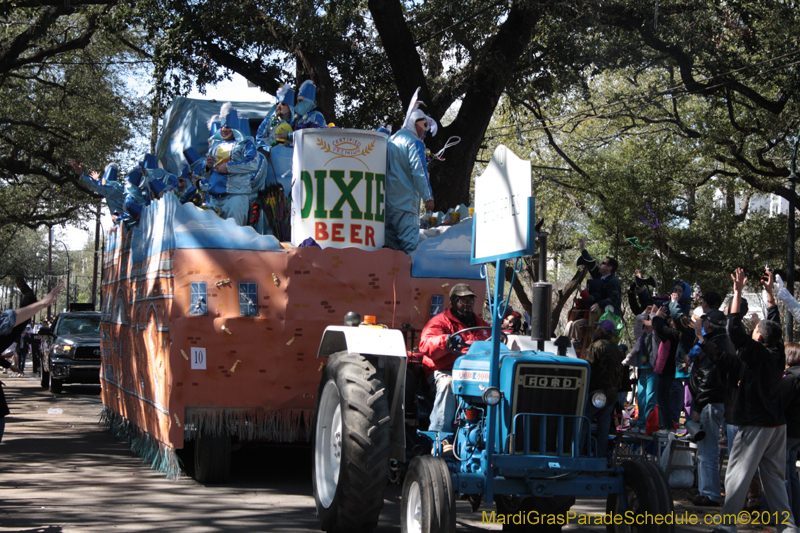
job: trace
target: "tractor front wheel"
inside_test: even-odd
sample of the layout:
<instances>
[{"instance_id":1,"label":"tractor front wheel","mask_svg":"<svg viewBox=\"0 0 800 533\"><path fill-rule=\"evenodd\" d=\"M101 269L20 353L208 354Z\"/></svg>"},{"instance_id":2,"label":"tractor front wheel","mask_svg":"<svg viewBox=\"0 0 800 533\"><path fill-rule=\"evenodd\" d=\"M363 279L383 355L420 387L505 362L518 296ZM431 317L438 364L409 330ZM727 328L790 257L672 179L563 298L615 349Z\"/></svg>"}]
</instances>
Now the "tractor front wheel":
<instances>
[{"instance_id":1,"label":"tractor front wheel","mask_svg":"<svg viewBox=\"0 0 800 533\"><path fill-rule=\"evenodd\" d=\"M376 527L384 500L384 490L387 484L390 446L390 419L386 387L383 376L368 358L361 355L339 352L332 355L323 371L318 393L314 427L312 481L317 512L322 529L330 533L372 530Z\"/></svg>"},{"instance_id":2,"label":"tractor front wheel","mask_svg":"<svg viewBox=\"0 0 800 533\"><path fill-rule=\"evenodd\" d=\"M664 474L657 465L643 461L626 461L621 465L624 470L623 476L625 487L625 494L613 494L609 496L607 503L607 512L611 514L623 514L622 497L626 498L626 508L634 517L633 524L626 520L619 524L607 524L607 533L674 533L674 524L657 524L650 520L646 520L642 517L641 524L637 524L636 516L646 515L653 517L658 515L663 517L670 513L674 508L670 490Z\"/></svg>"},{"instance_id":3,"label":"tractor front wheel","mask_svg":"<svg viewBox=\"0 0 800 533\"><path fill-rule=\"evenodd\" d=\"M451 480L446 463L442 458L428 455L423 455L414 458L410 464L405 476L402 495L401 508L401 533L454 533L456 522L455 494L452 488Z\"/></svg>"}]
</instances>

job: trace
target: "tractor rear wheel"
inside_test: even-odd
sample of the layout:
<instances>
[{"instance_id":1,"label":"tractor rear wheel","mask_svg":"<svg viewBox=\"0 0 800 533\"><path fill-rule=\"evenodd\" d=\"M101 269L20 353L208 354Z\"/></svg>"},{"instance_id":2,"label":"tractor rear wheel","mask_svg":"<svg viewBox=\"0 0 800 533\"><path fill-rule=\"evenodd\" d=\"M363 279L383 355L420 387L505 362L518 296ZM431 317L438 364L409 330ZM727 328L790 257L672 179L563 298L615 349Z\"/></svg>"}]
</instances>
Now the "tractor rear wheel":
<instances>
[{"instance_id":1,"label":"tractor rear wheel","mask_svg":"<svg viewBox=\"0 0 800 533\"><path fill-rule=\"evenodd\" d=\"M613 514L623 514L621 497L627 498L627 511L631 512L635 517L645 515L652 517L658 515L662 517L674 510L671 494L665 475L657 465L644 461L626 461L621 465L624 470L623 476L625 487L625 494L615 494L609 495L607 503L607 512ZM657 524L643 520L642 524L631 523L611 524L607 525L607 533L669 533L674 532L674 524Z\"/></svg>"},{"instance_id":2,"label":"tractor rear wheel","mask_svg":"<svg viewBox=\"0 0 800 533\"><path fill-rule=\"evenodd\" d=\"M230 478L231 472L231 437L227 435L215 436L198 432L195 440L194 455L194 476L197 481L204 484L214 484L227 482Z\"/></svg>"},{"instance_id":3,"label":"tractor rear wheel","mask_svg":"<svg viewBox=\"0 0 800 533\"><path fill-rule=\"evenodd\" d=\"M376 528L384 500L383 495L388 479L390 443L390 419L387 394L384 379L369 359L361 355L339 352L332 355L323 371L318 393L313 437L314 453L312 480L317 513L323 530L333 533L338 532L368 531Z\"/></svg>"},{"instance_id":4,"label":"tractor rear wheel","mask_svg":"<svg viewBox=\"0 0 800 533\"><path fill-rule=\"evenodd\" d=\"M441 458L428 455L414 457L405 475L401 503L401 533L455 533L456 521L455 494L452 489L451 479L445 461Z\"/></svg>"}]
</instances>

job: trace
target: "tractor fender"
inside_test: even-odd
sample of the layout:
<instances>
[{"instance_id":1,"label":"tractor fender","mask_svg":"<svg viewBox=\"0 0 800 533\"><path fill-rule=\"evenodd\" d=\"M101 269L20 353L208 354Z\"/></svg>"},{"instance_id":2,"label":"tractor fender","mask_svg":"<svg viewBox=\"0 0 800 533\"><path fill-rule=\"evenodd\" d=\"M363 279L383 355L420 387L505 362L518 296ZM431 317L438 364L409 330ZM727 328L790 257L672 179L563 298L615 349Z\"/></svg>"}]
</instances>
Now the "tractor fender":
<instances>
[{"instance_id":1,"label":"tractor fender","mask_svg":"<svg viewBox=\"0 0 800 533\"><path fill-rule=\"evenodd\" d=\"M324 331L318 352L317 358L328 357L332 354L343 351L357 354L407 358L405 341L400 330L367 327L329 326Z\"/></svg>"},{"instance_id":2,"label":"tractor fender","mask_svg":"<svg viewBox=\"0 0 800 533\"><path fill-rule=\"evenodd\" d=\"M323 334L318 353L316 358L327 358L339 352L362 355L370 359L384 374L389 402L390 418L390 453L393 460L405 461L405 418L404 399L407 358L405 339L399 330L368 327L328 326Z\"/></svg>"}]
</instances>

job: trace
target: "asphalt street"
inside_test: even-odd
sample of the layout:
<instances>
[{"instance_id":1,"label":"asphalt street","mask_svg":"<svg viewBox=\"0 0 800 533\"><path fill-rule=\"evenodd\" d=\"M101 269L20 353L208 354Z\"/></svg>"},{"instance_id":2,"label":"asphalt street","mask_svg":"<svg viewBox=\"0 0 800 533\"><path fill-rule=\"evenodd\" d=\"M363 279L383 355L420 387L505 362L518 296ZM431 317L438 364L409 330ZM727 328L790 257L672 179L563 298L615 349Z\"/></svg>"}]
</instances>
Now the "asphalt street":
<instances>
[{"instance_id":1,"label":"asphalt street","mask_svg":"<svg viewBox=\"0 0 800 533\"><path fill-rule=\"evenodd\" d=\"M41 388L36 376L14 377L0 375L11 410L0 451L0 532L41 533L148 532L307 532L318 531L311 486L311 452L308 446L269 446L245 447L233 454L232 481L223 485L203 486L187 476L173 481L152 470L130 451L129 445L118 440L97 424L102 407L99 386L65 386L62 393L55 395ZM485 504L474 514L467 502L458 502L458 531L502 530L500 524L482 524L483 512L491 513L495 506ZM393 486L386 491L385 507L377 533L399 532L400 511ZM687 494L675 491L676 513L680 516L695 515L701 522L704 514L716 512L690 506ZM585 500L577 503L572 509L582 516L604 514L606 501ZM563 531L588 532L606 531L603 525L588 526L572 523ZM678 524L676 531L710 531L710 526ZM739 531L763 531L763 527L750 526L740 527Z\"/></svg>"}]
</instances>

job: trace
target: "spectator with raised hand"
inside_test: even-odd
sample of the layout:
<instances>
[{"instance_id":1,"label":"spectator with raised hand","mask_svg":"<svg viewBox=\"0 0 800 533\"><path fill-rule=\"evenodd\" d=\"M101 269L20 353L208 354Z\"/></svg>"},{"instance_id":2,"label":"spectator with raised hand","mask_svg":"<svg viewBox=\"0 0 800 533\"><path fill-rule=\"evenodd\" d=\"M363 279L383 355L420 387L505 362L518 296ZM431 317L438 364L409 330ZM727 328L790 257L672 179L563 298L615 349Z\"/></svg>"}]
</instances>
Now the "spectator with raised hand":
<instances>
[{"instance_id":1,"label":"spectator with raised hand","mask_svg":"<svg viewBox=\"0 0 800 533\"><path fill-rule=\"evenodd\" d=\"M602 285L598 297L590 308L592 312L604 311L607 306L611 306L615 314L620 317L622 316L621 305L621 284L616 275L619 264L615 258L608 256L603 259L598 265L585 248L587 240L584 237L580 242L581 254L576 262L577 266L586 266L591 276L594 280L602 280Z\"/></svg>"},{"instance_id":2,"label":"spectator with raised hand","mask_svg":"<svg viewBox=\"0 0 800 533\"><path fill-rule=\"evenodd\" d=\"M57 294L63 289L63 283L46 295L42 300L30 304L16 310L11 309L6 311L0 315L0 351L3 351L16 341L15 337L18 337L18 333L14 331L15 326L21 326L38 312L43 309L55 303ZM0 384L0 442L2 440L5 424L5 418L10 412L8 408L2 388L2 384ZM6 368L10 369L14 372L20 372L19 368L4 358L0 358L0 366Z\"/></svg>"},{"instance_id":3,"label":"spectator with raised hand","mask_svg":"<svg viewBox=\"0 0 800 533\"><path fill-rule=\"evenodd\" d=\"M780 391L780 385L784 370L785 357L780 323L770 319L761 321L748 337L743 325L740 304L746 280L743 269L739 268L731 275L733 282L733 297L728 318L728 332L742 362L739 390L734 407L734 421L739 427L730 455L725 482L726 498L722 511L723 525L716 525L713 531L736 532L736 515L742 510L751 478L758 467L763 488L771 508L780 518L777 530L798 532L791 511L785 487L786 425ZM763 283L769 305L768 316L775 316L777 308L773 302L773 274L767 270L767 278Z\"/></svg>"},{"instance_id":4,"label":"spectator with raised hand","mask_svg":"<svg viewBox=\"0 0 800 533\"><path fill-rule=\"evenodd\" d=\"M691 415L693 420L702 424L707 436L698 443L698 488L700 495L691 502L699 506L719 506L722 500L720 488L719 467L719 446L717 437L724 418L724 405L726 390L726 375L709 352L723 352L731 356L735 356L735 349L726 331L727 317L717 309L711 309L700 318L695 317L693 323L698 350L693 362L689 382L693 398L692 411Z\"/></svg>"}]
</instances>

